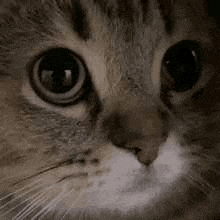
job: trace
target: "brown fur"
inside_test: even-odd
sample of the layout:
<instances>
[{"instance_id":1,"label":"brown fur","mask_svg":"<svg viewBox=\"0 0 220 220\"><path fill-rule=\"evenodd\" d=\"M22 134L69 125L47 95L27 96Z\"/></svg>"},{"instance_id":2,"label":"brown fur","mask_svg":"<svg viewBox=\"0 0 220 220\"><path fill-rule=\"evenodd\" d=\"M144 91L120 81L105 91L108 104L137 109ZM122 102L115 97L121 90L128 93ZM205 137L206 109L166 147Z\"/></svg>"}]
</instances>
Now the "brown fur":
<instances>
[{"instance_id":1,"label":"brown fur","mask_svg":"<svg viewBox=\"0 0 220 220\"><path fill-rule=\"evenodd\" d=\"M63 0L5 1L0 2L0 178L0 219L6 220L15 219L108 219L188 220L213 219L220 217L219 202L219 163L220 159L219 144L220 129L219 124L219 70L219 31L215 18L209 17L205 1L155 1L122 1L118 0L108 1L83 0L77 1ZM86 98L68 106L57 106L46 102L37 96L30 84L29 77L41 55L50 49L59 47L66 48L73 51L81 57L88 69L88 79L92 85ZM162 88L168 88L166 78L161 72L162 59L168 48L182 40L198 41L200 46L202 69L200 78L194 87L184 92L167 91L163 94Z\"/></svg>"}]
</instances>

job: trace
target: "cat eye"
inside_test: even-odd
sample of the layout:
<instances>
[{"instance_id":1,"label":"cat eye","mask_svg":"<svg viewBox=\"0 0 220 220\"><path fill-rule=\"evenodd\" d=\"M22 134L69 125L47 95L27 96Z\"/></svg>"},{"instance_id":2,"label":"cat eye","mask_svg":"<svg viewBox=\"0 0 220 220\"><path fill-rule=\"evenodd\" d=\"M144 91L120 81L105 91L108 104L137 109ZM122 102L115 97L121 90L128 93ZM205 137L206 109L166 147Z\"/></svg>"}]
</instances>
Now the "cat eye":
<instances>
[{"instance_id":1,"label":"cat eye","mask_svg":"<svg viewBox=\"0 0 220 220\"><path fill-rule=\"evenodd\" d=\"M81 58L73 52L67 49L61 48L56 48L48 51L41 56L35 63L30 75L30 81L33 88L38 95L43 99L48 102L58 105L66 105L71 104L78 100L83 94L83 88L85 84L87 72L86 67L83 62Z\"/></svg>"},{"instance_id":2,"label":"cat eye","mask_svg":"<svg viewBox=\"0 0 220 220\"><path fill-rule=\"evenodd\" d=\"M199 44L196 42L188 40L183 40L168 49L164 56L162 64L162 72L166 74L166 79L168 76L168 83L172 84L169 87L173 90L177 92L183 92L188 90L192 88L197 82L200 76L201 72L201 68L199 56Z\"/></svg>"}]
</instances>

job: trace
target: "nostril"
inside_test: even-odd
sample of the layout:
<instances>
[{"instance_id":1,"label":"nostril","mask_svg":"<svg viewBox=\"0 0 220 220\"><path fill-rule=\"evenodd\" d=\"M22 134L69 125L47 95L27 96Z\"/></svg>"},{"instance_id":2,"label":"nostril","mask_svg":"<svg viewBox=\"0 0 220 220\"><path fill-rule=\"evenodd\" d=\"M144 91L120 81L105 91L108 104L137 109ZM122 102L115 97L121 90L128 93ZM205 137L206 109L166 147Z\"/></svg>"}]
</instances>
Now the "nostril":
<instances>
[{"instance_id":1,"label":"nostril","mask_svg":"<svg viewBox=\"0 0 220 220\"><path fill-rule=\"evenodd\" d=\"M140 148L135 148L137 147L133 148L130 148L129 145L125 145L124 148L126 150L132 153L137 156L138 156L138 155L141 150Z\"/></svg>"},{"instance_id":2,"label":"nostril","mask_svg":"<svg viewBox=\"0 0 220 220\"><path fill-rule=\"evenodd\" d=\"M116 147L123 148L126 150L130 151L131 152L136 155L141 151L141 149L137 147L134 147L132 143L133 143L134 140L131 140L130 138L130 140L122 138L122 137L117 136L117 137L115 136L111 138L111 140L112 144L116 146Z\"/></svg>"},{"instance_id":3,"label":"nostril","mask_svg":"<svg viewBox=\"0 0 220 220\"><path fill-rule=\"evenodd\" d=\"M139 148L126 148L128 149L136 155L142 150Z\"/></svg>"},{"instance_id":4,"label":"nostril","mask_svg":"<svg viewBox=\"0 0 220 220\"><path fill-rule=\"evenodd\" d=\"M132 137L126 139L120 138L118 135L116 139L114 135L114 138L111 139L112 144L120 148L122 148L134 154L140 162L147 166L149 166L156 158L158 153L159 143L158 144L156 143L152 144L149 140L135 139L130 138Z\"/></svg>"}]
</instances>

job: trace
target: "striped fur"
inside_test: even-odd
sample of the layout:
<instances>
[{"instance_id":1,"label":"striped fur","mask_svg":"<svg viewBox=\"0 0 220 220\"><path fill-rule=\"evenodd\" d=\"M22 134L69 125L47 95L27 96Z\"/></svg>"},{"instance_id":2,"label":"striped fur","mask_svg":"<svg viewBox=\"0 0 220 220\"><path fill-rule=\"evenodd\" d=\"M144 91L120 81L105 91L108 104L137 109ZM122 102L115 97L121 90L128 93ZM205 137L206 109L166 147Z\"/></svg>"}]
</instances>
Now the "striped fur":
<instances>
[{"instance_id":1,"label":"striped fur","mask_svg":"<svg viewBox=\"0 0 220 220\"><path fill-rule=\"evenodd\" d=\"M214 1L197 0L1 0L0 5L0 220L42 219L41 220L57 219L61 220L86 219L96 220L107 219L131 220L135 219L158 220L214 220L219 218L220 188L219 168L220 156L219 147L220 133L219 56L219 20ZM55 48L65 48L72 51L85 68L86 79L82 94L86 90L86 95L70 105L58 106L44 100L32 87L33 74L42 58L49 51ZM199 45L201 68L201 76L193 87L183 92L174 91L167 72L162 70L163 58L169 48L184 40L195 42Z\"/></svg>"}]
</instances>

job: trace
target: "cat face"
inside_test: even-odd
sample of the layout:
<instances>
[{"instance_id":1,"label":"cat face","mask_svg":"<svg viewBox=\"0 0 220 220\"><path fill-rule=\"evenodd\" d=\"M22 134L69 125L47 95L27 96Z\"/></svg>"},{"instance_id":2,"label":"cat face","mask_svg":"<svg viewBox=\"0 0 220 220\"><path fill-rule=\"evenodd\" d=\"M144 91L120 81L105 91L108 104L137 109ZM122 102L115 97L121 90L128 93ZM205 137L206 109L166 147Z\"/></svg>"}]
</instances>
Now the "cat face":
<instances>
[{"instance_id":1,"label":"cat face","mask_svg":"<svg viewBox=\"0 0 220 220\"><path fill-rule=\"evenodd\" d=\"M166 1L72 0L22 0L5 0L0 3L0 162L0 218L4 220L15 219L88 219L156 219L186 220L191 219L213 219L219 216L219 133L219 69L219 32L216 20L210 16L207 3L201 0L189 1Z\"/></svg>"}]
</instances>

